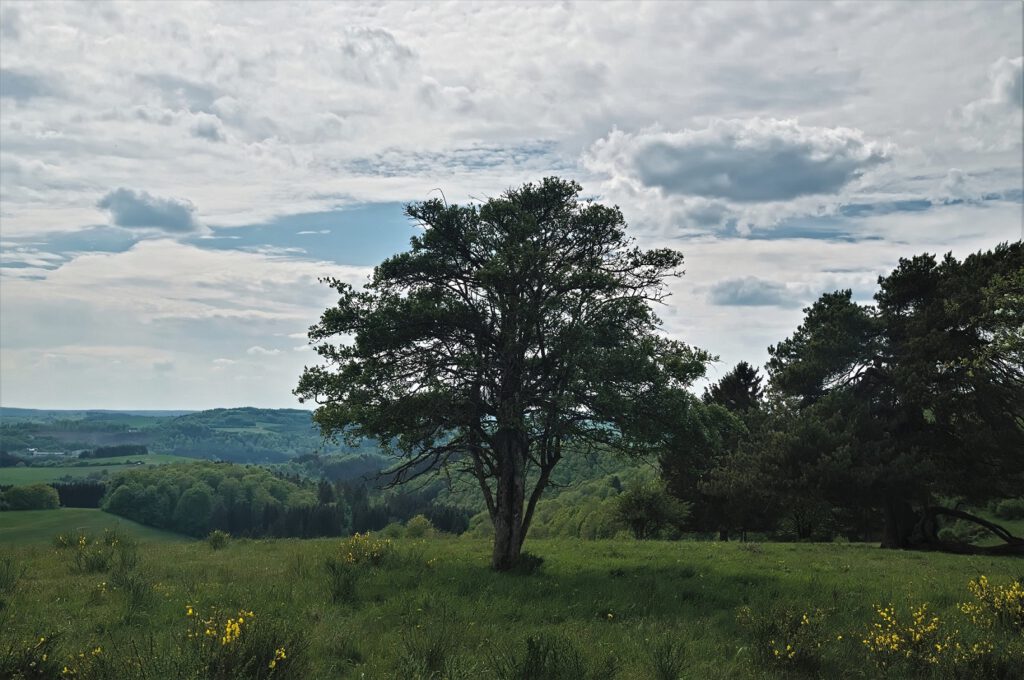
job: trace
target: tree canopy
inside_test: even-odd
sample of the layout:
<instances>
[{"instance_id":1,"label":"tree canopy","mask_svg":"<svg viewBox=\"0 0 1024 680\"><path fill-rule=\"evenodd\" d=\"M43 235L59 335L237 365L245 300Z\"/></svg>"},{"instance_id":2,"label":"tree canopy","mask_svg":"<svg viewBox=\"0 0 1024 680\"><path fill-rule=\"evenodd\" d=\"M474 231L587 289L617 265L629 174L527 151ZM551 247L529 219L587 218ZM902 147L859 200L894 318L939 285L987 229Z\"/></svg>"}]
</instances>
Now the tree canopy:
<instances>
[{"instance_id":1,"label":"tree canopy","mask_svg":"<svg viewBox=\"0 0 1024 680\"><path fill-rule=\"evenodd\" d=\"M305 368L295 394L318 404L314 417L325 436L374 437L403 458L393 471L396 482L442 468L466 471L477 480L495 529L493 568L510 569L517 560L535 508L557 462L569 452L597 449L632 454L650 451L662 440L661 427L650 415L664 412L661 406L703 373L708 354L657 333L659 321L651 306L666 298L666 279L681 275L682 254L668 249L642 250L632 244L620 209L580 200L581 187L574 182L550 178L508 191L479 205L450 205L437 199L409 205L405 213L423 229L411 242L411 249L381 262L362 291L334 278L326 280L339 294L338 304L326 310L309 335L325 365Z\"/></svg>"},{"instance_id":2,"label":"tree canopy","mask_svg":"<svg viewBox=\"0 0 1024 680\"><path fill-rule=\"evenodd\" d=\"M855 303L849 290L826 294L810 307L795 334L770 349L768 368L773 389L803 412L835 423L828 434L839 441L817 455L843 455L842 465L831 466L847 483L834 485L842 489L854 480L864 500L884 509L887 518L884 544L895 548L935 542L935 501L939 496L978 501L1013 495L1024 485L1024 368L1021 358L1024 312L1021 281L1024 268L1024 246L1019 242L958 260L950 255L940 259L927 254L901 260L895 271L880 279L874 306Z\"/></svg>"}]
</instances>

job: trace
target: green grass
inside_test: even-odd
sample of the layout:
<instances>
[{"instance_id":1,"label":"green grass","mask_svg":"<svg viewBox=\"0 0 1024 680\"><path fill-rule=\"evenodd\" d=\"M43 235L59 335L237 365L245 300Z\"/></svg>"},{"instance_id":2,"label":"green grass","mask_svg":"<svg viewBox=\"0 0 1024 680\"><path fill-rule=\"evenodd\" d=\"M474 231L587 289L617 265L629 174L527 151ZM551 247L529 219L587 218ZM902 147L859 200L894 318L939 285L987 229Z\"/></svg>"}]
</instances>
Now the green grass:
<instances>
[{"instance_id":1,"label":"green grass","mask_svg":"<svg viewBox=\"0 0 1024 680\"><path fill-rule=\"evenodd\" d=\"M190 462L196 459L165 454L148 454L140 456L130 456L94 459L74 459L77 465L34 467L14 467L0 468L0 485L22 485L60 481L66 478L80 479L92 476L110 476L122 471L133 469L133 465L126 465L127 461L142 461L144 465L158 465L179 462Z\"/></svg>"},{"instance_id":2,"label":"green grass","mask_svg":"<svg viewBox=\"0 0 1024 680\"><path fill-rule=\"evenodd\" d=\"M102 533L106 529L118 529L129 535L141 540L157 542L178 542L191 540L186 537L152 528L96 509L80 508L63 508L54 510L37 510L0 512L0 547L7 549L14 545L49 545L57 533L84 531L96 534Z\"/></svg>"},{"instance_id":3,"label":"green grass","mask_svg":"<svg viewBox=\"0 0 1024 680\"><path fill-rule=\"evenodd\" d=\"M37 545L5 546L24 574L0 615L0 635L16 646L56 635L54 653L63 658L98 646L113 658L173 659L192 643L184 638L186 605L193 605L203 617L216 610L225 616L246 608L255 611L257 625L288 641L292 678L491 678L523 661L528 637L535 636L534 646L565 662L561 677L644 679L654 677L654 659L676 658L680 678L777 678L802 676L755 659L755 637L737 619L746 606L753 617L769 621L782 607L810 613L822 633L822 646L809 651L821 666L806 677L839 678L878 677L861 640L874 618L873 604L893 603L900 611L923 602L948 625L958 618L957 603L969 598L966 581L983 574L995 583L1005 583L1024 572L1024 563L1016 559L886 551L862 544L788 544L742 545L738 543L530 540L526 548L546 561L535 575L497 574L488 570L489 543L478 539L440 538L397 543L396 555L375 567L362 563L339 571L344 581L334 602L325 564L329 557L343 558L340 540L234 540L216 552L207 543L142 542L137 570L153 596L141 599L117 589L100 593L97 584L108 576L72 573L67 552ZM154 648L139 656L139 639ZM534 668L525 677L541 677Z\"/></svg>"}]
</instances>

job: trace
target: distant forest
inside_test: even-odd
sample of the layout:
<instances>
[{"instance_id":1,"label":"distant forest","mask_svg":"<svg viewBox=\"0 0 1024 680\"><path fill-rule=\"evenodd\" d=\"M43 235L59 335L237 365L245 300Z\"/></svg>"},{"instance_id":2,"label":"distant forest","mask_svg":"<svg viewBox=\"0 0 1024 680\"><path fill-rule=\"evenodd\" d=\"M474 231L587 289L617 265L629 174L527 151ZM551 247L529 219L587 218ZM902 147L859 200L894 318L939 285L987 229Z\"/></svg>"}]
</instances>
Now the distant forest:
<instances>
[{"instance_id":1,"label":"distant forest","mask_svg":"<svg viewBox=\"0 0 1024 680\"><path fill-rule=\"evenodd\" d=\"M353 447L338 443L325 442L311 421L309 412L297 409L232 408L210 410L171 416L140 414L136 412L87 411L83 412L38 411L24 409L0 409L0 451L9 454L26 454L31 449L48 452L94 451L109 447L146 447L149 452L244 463L282 463L298 456L317 453L332 454L374 454L377 446L368 443ZM107 455L137 455L133 453Z\"/></svg>"}]
</instances>

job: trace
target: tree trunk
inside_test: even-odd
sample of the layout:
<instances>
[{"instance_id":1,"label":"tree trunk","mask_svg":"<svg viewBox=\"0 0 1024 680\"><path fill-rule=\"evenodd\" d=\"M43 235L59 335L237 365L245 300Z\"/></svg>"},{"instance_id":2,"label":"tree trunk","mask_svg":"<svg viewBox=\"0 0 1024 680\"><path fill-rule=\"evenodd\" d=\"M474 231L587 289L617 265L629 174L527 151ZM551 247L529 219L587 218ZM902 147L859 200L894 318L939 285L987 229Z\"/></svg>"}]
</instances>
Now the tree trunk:
<instances>
[{"instance_id":1,"label":"tree trunk","mask_svg":"<svg viewBox=\"0 0 1024 680\"><path fill-rule=\"evenodd\" d=\"M910 505L905 500L893 498L886 501L885 508L885 522L881 547L888 549L905 549L910 547L911 537L919 518Z\"/></svg>"},{"instance_id":2,"label":"tree trunk","mask_svg":"<svg viewBox=\"0 0 1024 680\"><path fill-rule=\"evenodd\" d=\"M525 433L510 429L503 429L496 433L494 439L495 452L499 462L499 467L493 521L495 532L491 566L495 571L506 571L514 567L519 558L524 536L525 465L527 441Z\"/></svg>"},{"instance_id":3,"label":"tree trunk","mask_svg":"<svg viewBox=\"0 0 1024 680\"><path fill-rule=\"evenodd\" d=\"M959 554L988 555L1007 555L1024 556L1024 539L1015 536L1004 528L974 515L958 510L939 507L929 507L917 514L906 501L894 500L885 505L885 527L882 548L932 550ZM979 546L954 540L943 540L938 537L939 524L938 519L939 515L951 517L978 524L1003 541L1003 546Z\"/></svg>"}]
</instances>

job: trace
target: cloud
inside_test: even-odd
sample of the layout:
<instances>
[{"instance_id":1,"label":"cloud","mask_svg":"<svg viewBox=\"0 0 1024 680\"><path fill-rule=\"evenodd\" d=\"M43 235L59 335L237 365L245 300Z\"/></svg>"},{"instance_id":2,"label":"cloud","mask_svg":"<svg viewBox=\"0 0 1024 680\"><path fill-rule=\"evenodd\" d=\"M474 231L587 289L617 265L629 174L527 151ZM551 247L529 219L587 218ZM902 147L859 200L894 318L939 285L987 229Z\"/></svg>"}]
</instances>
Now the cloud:
<instances>
[{"instance_id":1,"label":"cloud","mask_svg":"<svg viewBox=\"0 0 1024 680\"><path fill-rule=\"evenodd\" d=\"M803 126L794 120L752 118L744 120L715 120L705 128L668 132L650 130L633 134L615 130L590 148L586 161L591 168L625 176L645 187L659 189L663 194L727 200L738 203L785 201L808 195L835 194L866 171L891 159L891 149L888 145L868 140L861 130L841 127L830 128Z\"/></svg>"},{"instance_id":2,"label":"cloud","mask_svg":"<svg viewBox=\"0 0 1024 680\"><path fill-rule=\"evenodd\" d=\"M281 349L267 349L257 345L251 347L246 350L247 354L255 356L267 356L276 355L281 353Z\"/></svg>"},{"instance_id":3,"label":"cloud","mask_svg":"<svg viewBox=\"0 0 1024 680\"><path fill-rule=\"evenodd\" d=\"M191 127L191 132L193 136L215 142L222 142L226 141L226 135L220 119L215 115L204 113L198 113L196 117L195 121Z\"/></svg>"},{"instance_id":4,"label":"cloud","mask_svg":"<svg viewBox=\"0 0 1024 680\"><path fill-rule=\"evenodd\" d=\"M380 28L360 27L350 27L342 32L331 55L330 67L335 74L347 80L368 85L384 85L392 87L398 84L403 74L416 59L415 53L407 46L399 42L391 32Z\"/></svg>"},{"instance_id":5,"label":"cloud","mask_svg":"<svg viewBox=\"0 0 1024 680\"><path fill-rule=\"evenodd\" d=\"M175 110L184 110L196 112L204 112L209 111L214 103L220 96L219 92L211 86L174 75L160 73L137 75L137 81L156 90L161 101L166 106Z\"/></svg>"},{"instance_id":6,"label":"cloud","mask_svg":"<svg viewBox=\"0 0 1024 680\"><path fill-rule=\"evenodd\" d=\"M0 35L10 40L17 40L21 33L21 20L19 11L8 4L0 5Z\"/></svg>"},{"instance_id":7,"label":"cloud","mask_svg":"<svg viewBox=\"0 0 1024 680\"><path fill-rule=\"evenodd\" d=\"M1003 56L990 65L988 71L988 96L969 102L954 114L954 125L970 133L966 141L968 145L980 148L1005 149L1019 147L1022 142L1021 126L1024 119L1024 57L1010 58Z\"/></svg>"},{"instance_id":8,"label":"cloud","mask_svg":"<svg viewBox=\"0 0 1024 680\"><path fill-rule=\"evenodd\" d=\"M731 306L760 306L797 307L801 305L804 297L802 293L791 289L783 284L752 276L728 279L713 284L710 288L708 295L709 302L716 305Z\"/></svg>"},{"instance_id":9,"label":"cloud","mask_svg":"<svg viewBox=\"0 0 1024 680\"><path fill-rule=\"evenodd\" d=\"M970 196L968 188L968 177L966 173L960 169L956 168L950 168L940 186L940 192L941 196L953 199L961 200Z\"/></svg>"},{"instance_id":10,"label":"cloud","mask_svg":"<svg viewBox=\"0 0 1024 680\"><path fill-rule=\"evenodd\" d=\"M155 228L170 232L184 233L198 230L202 226L195 215L196 209L192 203L186 200L155 197L144 191L136 191L124 188L119 188L106 194L96 205L101 209L109 211L114 225L127 228Z\"/></svg>"},{"instance_id":11,"label":"cloud","mask_svg":"<svg viewBox=\"0 0 1024 680\"><path fill-rule=\"evenodd\" d=\"M6 69L0 69L0 98L7 98L21 101L25 101L36 98L53 96L59 93L59 88L49 79L41 75L29 72Z\"/></svg>"}]
</instances>

